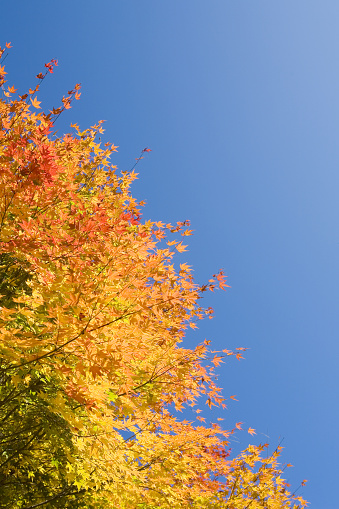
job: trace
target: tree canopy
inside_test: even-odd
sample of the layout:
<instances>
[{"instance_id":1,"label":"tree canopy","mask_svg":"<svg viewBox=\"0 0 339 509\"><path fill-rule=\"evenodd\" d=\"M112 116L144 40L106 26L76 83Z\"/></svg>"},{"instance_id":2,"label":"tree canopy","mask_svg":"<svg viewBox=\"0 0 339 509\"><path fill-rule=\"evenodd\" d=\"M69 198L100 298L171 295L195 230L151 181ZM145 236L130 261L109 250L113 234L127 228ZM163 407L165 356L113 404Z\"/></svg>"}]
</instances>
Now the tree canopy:
<instances>
[{"instance_id":1,"label":"tree canopy","mask_svg":"<svg viewBox=\"0 0 339 509\"><path fill-rule=\"evenodd\" d=\"M278 463L279 447L269 456L262 453L268 445L250 446L237 458L230 457L229 437L234 430L224 430L218 424L206 425L197 404L224 405L220 388L216 386L214 370L226 355L241 357L242 347L235 351L211 352L207 341L191 348L183 346L185 330L196 327L196 321L211 316L213 310L203 308L201 301L204 292L226 286L224 272L216 273L206 285L199 285L193 280L191 267L184 263L176 270L173 259L175 253L185 251L184 237L191 234L188 221L171 224L141 220L141 204L132 197L130 186L137 175L134 170L119 173L109 160L116 150L114 144L100 144L101 123L83 131L74 123L71 133L59 137L53 132L55 120L80 94L80 85L76 85L61 101L61 106L47 113L42 112L37 97L40 84L58 63L53 59L37 77L37 85L21 96L6 83L5 67L0 67L0 83L3 95L0 101L0 405L0 507L27 509L35 507L64 508L204 508L255 509L302 508L307 503L290 492ZM189 407L196 413L196 421L180 420L177 411ZM144 149L139 159L150 150Z\"/></svg>"}]
</instances>

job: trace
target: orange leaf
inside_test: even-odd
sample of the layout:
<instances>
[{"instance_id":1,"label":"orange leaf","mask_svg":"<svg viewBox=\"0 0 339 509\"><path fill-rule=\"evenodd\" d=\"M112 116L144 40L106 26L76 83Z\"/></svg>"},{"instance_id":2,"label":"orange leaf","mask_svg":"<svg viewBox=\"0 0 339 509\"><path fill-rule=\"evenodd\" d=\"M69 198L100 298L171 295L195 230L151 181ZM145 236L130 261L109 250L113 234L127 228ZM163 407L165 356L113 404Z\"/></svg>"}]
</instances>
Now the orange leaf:
<instances>
[{"instance_id":1,"label":"orange leaf","mask_svg":"<svg viewBox=\"0 0 339 509\"><path fill-rule=\"evenodd\" d=\"M229 355L234 355L234 353L230 350L225 349L221 351L224 353L226 353L226 355L231 356Z\"/></svg>"},{"instance_id":2,"label":"orange leaf","mask_svg":"<svg viewBox=\"0 0 339 509\"><path fill-rule=\"evenodd\" d=\"M39 109L41 108L40 106L41 102L38 101L37 98L33 98L35 99L30 99L32 104L35 108Z\"/></svg>"},{"instance_id":3,"label":"orange leaf","mask_svg":"<svg viewBox=\"0 0 339 509\"><path fill-rule=\"evenodd\" d=\"M224 288L228 287L230 286L225 283L226 277L224 274L223 270L219 270L221 271L213 276L216 277L216 278L219 284L219 287L222 289L226 289Z\"/></svg>"},{"instance_id":4,"label":"orange leaf","mask_svg":"<svg viewBox=\"0 0 339 509\"><path fill-rule=\"evenodd\" d=\"M184 245L180 242L176 247L176 248L178 251L178 252L182 253L180 252L185 252L187 247L187 245Z\"/></svg>"},{"instance_id":5,"label":"orange leaf","mask_svg":"<svg viewBox=\"0 0 339 509\"><path fill-rule=\"evenodd\" d=\"M215 355L213 359L212 358L212 362L215 366L219 366L222 361L223 358L219 356Z\"/></svg>"},{"instance_id":6,"label":"orange leaf","mask_svg":"<svg viewBox=\"0 0 339 509\"><path fill-rule=\"evenodd\" d=\"M248 433L252 435L256 434L255 430L253 428L249 427L248 429Z\"/></svg>"}]
</instances>

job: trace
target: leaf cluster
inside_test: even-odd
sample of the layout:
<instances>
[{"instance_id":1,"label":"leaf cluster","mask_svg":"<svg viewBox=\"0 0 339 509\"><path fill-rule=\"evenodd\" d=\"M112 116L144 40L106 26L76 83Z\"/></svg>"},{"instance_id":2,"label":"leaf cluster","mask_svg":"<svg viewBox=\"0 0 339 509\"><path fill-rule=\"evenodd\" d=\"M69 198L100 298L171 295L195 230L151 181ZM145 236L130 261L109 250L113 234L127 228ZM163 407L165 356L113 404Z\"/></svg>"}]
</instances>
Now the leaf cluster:
<instances>
[{"instance_id":1,"label":"leaf cluster","mask_svg":"<svg viewBox=\"0 0 339 509\"><path fill-rule=\"evenodd\" d=\"M36 96L39 85L22 96L13 99L14 87L5 87L5 70L0 67L0 84L5 95L0 101L0 473L1 507L28 509L35 507L60 508L216 508L243 509L304 507L305 503L288 492L286 483L281 479L275 453L269 460L260 456L261 449L252 447L235 460L229 458L229 437L231 433L214 424L210 426L178 419L177 413L189 405L199 417L198 402L225 406L220 389L215 383L215 367L228 355L241 356L241 350L210 353L207 342L188 348L182 345L187 327L196 328L196 322L212 314L200 305L204 291L226 286L223 271L213 276L207 285L200 286L193 280L191 267L183 263L177 271L173 263L174 252L186 250L181 237L192 234L187 220L174 225L141 220L141 206L131 195L130 186L137 175L135 171L118 173L111 161L117 148L109 143L103 146L96 140L102 131L101 123L84 131L73 124L73 133L58 137L52 132L55 119L80 95L78 84L62 101L62 105L46 114L34 111L41 108ZM37 77L40 83L57 63L52 60Z\"/></svg>"}]
</instances>

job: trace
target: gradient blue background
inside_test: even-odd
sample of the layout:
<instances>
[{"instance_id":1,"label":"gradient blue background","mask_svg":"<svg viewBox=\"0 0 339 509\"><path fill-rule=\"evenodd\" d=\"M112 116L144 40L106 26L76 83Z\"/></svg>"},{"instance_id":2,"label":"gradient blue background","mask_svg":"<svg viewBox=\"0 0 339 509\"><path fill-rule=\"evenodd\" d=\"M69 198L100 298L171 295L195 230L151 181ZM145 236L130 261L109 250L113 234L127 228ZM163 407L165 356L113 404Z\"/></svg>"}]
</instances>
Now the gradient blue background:
<instances>
[{"instance_id":1,"label":"gradient blue background","mask_svg":"<svg viewBox=\"0 0 339 509\"><path fill-rule=\"evenodd\" d=\"M339 34L339 2L332 0L238 0L154 0L40 1L5 3L1 9L1 45L10 40L14 47L5 61L10 85L15 84L22 93L36 82L34 77L51 58L59 58L59 68L43 83L40 96L46 109L59 105L61 96L77 82L82 82L82 99L55 124L60 133L67 131L72 121L85 128L101 119L107 120L105 138L120 146L114 162L122 169L129 169L144 146L153 150L139 165L140 178L132 190L136 197L147 201L143 218L171 222L190 219L196 235L189 238L189 251L179 258L194 266L196 281L203 283L220 268L224 268L232 289L205 297L206 306L214 306L216 317L203 323L189 339L192 344L211 338L215 349L248 346L245 360L239 362L232 358L218 370L225 397L236 394L239 402L228 400L228 410L206 415L207 419L223 416L228 430L239 420L258 430L254 438L240 431L231 443L235 454L250 443L269 442L272 451L283 437L283 460L296 466L286 472L293 491L305 477L310 483L299 491L316 509L337 509L338 457L338 296Z\"/></svg>"}]
</instances>

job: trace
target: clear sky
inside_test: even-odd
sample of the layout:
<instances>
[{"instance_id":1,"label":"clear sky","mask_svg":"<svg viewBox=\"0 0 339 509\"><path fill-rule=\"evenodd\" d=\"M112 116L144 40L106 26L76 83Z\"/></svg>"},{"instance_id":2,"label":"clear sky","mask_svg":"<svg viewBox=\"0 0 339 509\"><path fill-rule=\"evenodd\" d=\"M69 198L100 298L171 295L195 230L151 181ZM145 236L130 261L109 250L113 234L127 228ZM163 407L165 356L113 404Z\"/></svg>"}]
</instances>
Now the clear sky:
<instances>
[{"instance_id":1,"label":"clear sky","mask_svg":"<svg viewBox=\"0 0 339 509\"><path fill-rule=\"evenodd\" d=\"M218 413L229 430L238 420L258 431L255 438L240 432L232 443L235 453L252 442L270 442L271 451L283 437L283 460L294 465L286 474L294 490L305 477L310 482L299 491L315 509L337 509L338 449L338 293L339 39L339 4L337 0L176 0L166 1L156 0L73 0L52 2L37 0L30 2L5 2L1 9L1 45L10 40L14 46L6 60L10 86L14 84L23 92L36 82L34 76L43 69L43 64L53 58L60 60L56 73L43 83L40 96L46 109L59 105L60 98L78 82L82 83L82 99L55 124L62 134L73 121L85 128L105 118L105 137L120 147L115 162L121 169L129 169L142 149L149 146L152 150L138 167L139 177L132 194L147 201L143 218L171 222L190 219L196 235L189 238L189 251L179 259L194 266L196 280L202 283L222 267L232 288L206 297L206 306L214 306L216 318L201 325L188 340L197 343L210 338L214 348L249 347L245 360L238 362L232 358L218 370L225 397L236 394L239 402L228 400L228 411Z\"/></svg>"}]
</instances>

